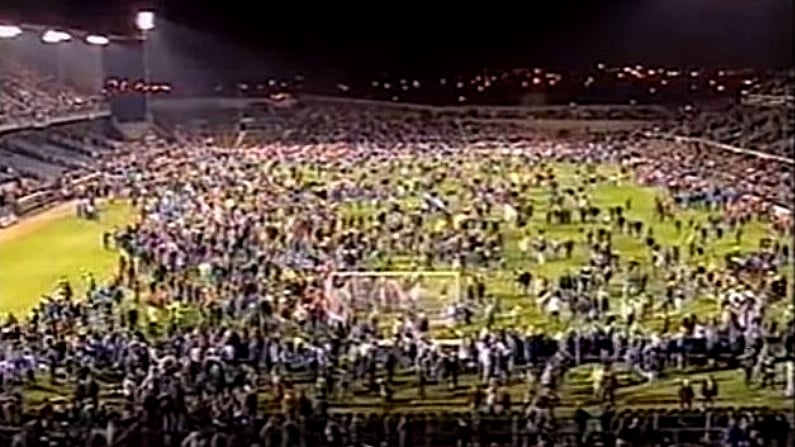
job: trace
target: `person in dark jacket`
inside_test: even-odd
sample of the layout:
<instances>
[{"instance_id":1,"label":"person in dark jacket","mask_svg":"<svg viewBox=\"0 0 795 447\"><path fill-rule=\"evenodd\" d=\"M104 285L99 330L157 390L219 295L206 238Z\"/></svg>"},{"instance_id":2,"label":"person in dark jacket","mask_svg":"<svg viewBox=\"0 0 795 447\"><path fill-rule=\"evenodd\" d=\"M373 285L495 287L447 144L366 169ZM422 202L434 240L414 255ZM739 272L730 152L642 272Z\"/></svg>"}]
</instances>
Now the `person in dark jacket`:
<instances>
[{"instance_id":1,"label":"person in dark jacket","mask_svg":"<svg viewBox=\"0 0 795 447\"><path fill-rule=\"evenodd\" d=\"M591 419L591 415L582 407L582 403L578 401L574 414L574 419L576 427L577 433L577 446L584 446L588 421Z\"/></svg>"},{"instance_id":2,"label":"person in dark jacket","mask_svg":"<svg viewBox=\"0 0 795 447\"><path fill-rule=\"evenodd\" d=\"M681 409L688 409L688 410L692 408L692 401L694 396L694 392L692 387L688 379L683 379L680 387L678 392L679 398L679 404Z\"/></svg>"},{"instance_id":3,"label":"person in dark jacket","mask_svg":"<svg viewBox=\"0 0 795 447\"><path fill-rule=\"evenodd\" d=\"M703 380L701 387L701 395L704 404L704 408L710 408L713 404L718 394L718 385L716 381L712 375Z\"/></svg>"}]
</instances>

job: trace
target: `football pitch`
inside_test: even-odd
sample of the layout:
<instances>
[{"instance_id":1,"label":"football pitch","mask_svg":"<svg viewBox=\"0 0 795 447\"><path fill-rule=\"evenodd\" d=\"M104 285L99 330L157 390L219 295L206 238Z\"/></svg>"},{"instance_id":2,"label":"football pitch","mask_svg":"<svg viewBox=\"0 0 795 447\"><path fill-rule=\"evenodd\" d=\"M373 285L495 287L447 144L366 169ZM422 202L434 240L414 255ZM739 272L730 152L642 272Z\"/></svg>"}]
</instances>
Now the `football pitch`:
<instances>
[{"instance_id":1,"label":"football pitch","mask_svg":"<svg viewBox=\"0 0 795 447\"><path fill-rule=\"evenodd\" d=\"M6 231L14 231L0 238L0 315L11 313L23 319L31 309L35 307L43 295L53 292L60 278L69 280L81 297L86 284L85 275L90 271L100 281L109 277L115 268L118 255L114 252L103 249L101 242L103 232L130 223L133 211L127 204L118 203L110 205L105 205L99 222L76 218L71 206L47 211L33 218L31 222L24 221Z\"/></svg>"},{"instance_id":2,"label":"football pitch","mask_svg":"<svg viewBox=\"0 0 795 447\"><path fill-rule=\"evenodd\" d=\"M53 291L59 279L69 280L80 297L85 286L85 274L91 271L100 282L113 274L118 254L102 248L102 233L131 222L135 212L125 203L103 205L100 221L89 221L76 218L71 210L41 217L28 231L16 228L14 236L0 234L0 314L4 320L9 312L23 319L44 295ZM519 269L528 269L535 275L542 275L554 281L565 272L576 272L588 260L588 249L582 244L584 224L550 225L545 220L547 188L533 187L528 192L539 206L525 229L504 228L504 267L481 271L490 294L500 299L502 309L496 320L496 327L532 327L537 330L555 332L564 329L563 323L552 321L518 291L515 278ZM687 231L677 232L672 221L660 223L654 218L654 200L662 191L625 181L619 182L603 181L592 187L591 195L595 207L623 206L629 200L633 203L626 216L654 226L655 239L663 246L683 245ZM746 389L742 383L740 371L692 371L687 373L693 382L714 373L721 386L718 404L790 407L793 401L781 397L781 390ZM635 383L627 374L618 392L619 406L663 407L676 404L677 381L683 375L675 373L655 383ZM733 234L709 243L700 257L689 261L722 266L724 255L733 250L749 251L757 249L761 238L776 236L765 222L748 223L742 242L736 246ZM552 240L572 239L578 242L570 259L561 258L551 259L542 265L530 263L522 256L518 243L525 233L538 234L540 229ZM441 386L428 388L426 399L417 400L415 387L408 385L395 389L395 399L417 411L431 411L438 408L461 407L467 403L465 390L452 396ZM562 389L564 407L578 401L590 402L589 365L573 370ZM623 259L636 259L642 264L648 264L648 250L641 239L617 233L612 243ZM684 315L695 314L703 318L716 313L717 306L714 298L700 297L688 302L671 320L675 325ZM478 319L469 325L435 329L437 337L456 338L475 333L483 327L483 319ZM378 397L357 395L345 405L353 410L379 407ZM562 186L573 185L577 179L574 166L559 165L555 169ZM677 218L683 221L707 222L709 211L677 210ZM416 267L419 260L409 256L394 256L392 269L403 270ZM362 202L347 209L352 213L371 213L379 211ZM643 323L648 330L659 329L663 319L653 317ZM516 386L511 389L513 402L522 402L523 386ZM616 174L617 168L604 166L598 172L608 177ZM449 179L446 186L453 198L458 185L455 179ZM57 395L67 390L40 389L41 396ZM653 280L650 285L651 292L661 292L662 280ZM782 315L785 303L779 303L772 313ZM31 393L30 399L37 400L38 393ZM417 207L415 202L406 207Z\"/></svg>"}]
</instances>

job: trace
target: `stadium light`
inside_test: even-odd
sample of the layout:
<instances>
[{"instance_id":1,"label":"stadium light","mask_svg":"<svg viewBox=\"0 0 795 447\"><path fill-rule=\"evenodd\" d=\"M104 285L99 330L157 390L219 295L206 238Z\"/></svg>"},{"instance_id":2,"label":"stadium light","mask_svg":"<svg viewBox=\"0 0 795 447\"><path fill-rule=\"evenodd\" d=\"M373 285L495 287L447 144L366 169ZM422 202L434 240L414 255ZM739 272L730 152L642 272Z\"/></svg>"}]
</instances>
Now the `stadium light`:
<instances>
[{"instance_id":1,"label":"stadium light","mask_svg":"<svg viewBox=\"0 0 795 447\"><path fill-rule=\"evenodd\" d=\"M137 29L144 32L153 30L155 27L155 16L154 12L150 11L141 11L137 13L135 22Z\"/></svg>"},{"instance_id":2,"label":"stadium light","mask_svg":"<svg viewBox=\"0 0 795 447\"><path fill-rule=\"evenodd\" d=\"M46 43L59 43L66 42L71 40L71 35L65 32L53 30L47 30L42 36L42 41Z\"/></svg>"},{"instance_id":3,"label":"stadium light","mask_svg":"<svg viewBox=\"0 0 795 447\"><path fill-rule=\"evenodd\" d=\"M0 25L0 38L12 38L16 37L22 33L22 29L16 26Z\"/></svg>"},{"instance_id":4,"label":"stadium light","mask_svg":"<svg viewBox=\"0 0 795 447\"><path fill-rule=\"evenodd\" d=\"M88 35L85 39L86 43L90 45L101 46L107 46L110 42L109 38L101 35Z\"/></svg>"}]
</instances>

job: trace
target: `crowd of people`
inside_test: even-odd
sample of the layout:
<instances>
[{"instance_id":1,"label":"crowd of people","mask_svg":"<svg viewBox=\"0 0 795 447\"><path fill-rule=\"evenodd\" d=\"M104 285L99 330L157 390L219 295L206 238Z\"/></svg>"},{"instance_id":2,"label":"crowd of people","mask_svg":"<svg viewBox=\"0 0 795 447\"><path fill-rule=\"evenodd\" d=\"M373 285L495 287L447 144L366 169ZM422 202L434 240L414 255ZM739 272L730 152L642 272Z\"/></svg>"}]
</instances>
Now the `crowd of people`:
<instances>
[{"instance_id":1,"label":"crowd of people","mask_svg":"<svg viewBox=\"0 0 795 447\"><path fill-rule=\"evenodd\" d=\"M795 132L791 118L793 112L792 104L772 105L758 104L760 105L731 105L717 110L703 111L695 113L684 113L677 124L670 129L674 133L682 136L702 138L740 148L754 150L788 158L795 159L793 152L793 140Z\"/></svg>"},{"instance_id":2,"label":"crowd of people","mask_svg":"<svg viewBox=\"0 0 795 447\"><path fill-rule=\"evenodd\" d=\"M26 318L12 317L4 324L1 360L7 445L359 446L470 445L664 445L705 440L732 445L787 445L787 419L750 409L713 409L709 415L695 409L721 401L716 383L681 383L675 400L682 412L623 412L617 391L631 381L652 381L702 366L744 371L749 387L773 387L779 395L793 395L793 318L782 302L791 286L776 270L791 262L791 246L775 238L753 253L737 253L740 272L691 260L728 237L741 241L750 221L774 219L773 207L793 202L791 168L777 162L669 142L647 141L638 135L558 139L537 135L515 123L440 119L426 112L316 103L292 108L249 111L234 146L218 147L211 126L198 133L185 129L170 142L146 143L104 165L102 177L79 194L87 199L128 200L137 210L136 222L105 235L101 243L120 254L113 279L101 284L88 274L85 296L76 296L76 285L65 281ZM417 302L388 319L374 302L368 314L328 295L327 273L394 265L401 254L414 256L417 269L455 268L465 273L464 294L452 305L455 325L476 322L480 329L454 341L438 336L439 315L431 315ZM537 233L523 245L528 265L516 274L517 289L549 319L568 323L560 333L533 330L520 321L504 329L492 322L507 315L481 273L505 264L505 229L519 229L548 201L548 225L581 225L584 233L565 242ZM689 238L682 246L659 246L648 222L627 219L632 202L594 206L589 185L629 180L669 189L672 203L660 198L654 219L674 221ZM562 389L575 367L592 367L590 407L561 401ZM572 249L586 253L582 269L555 279L532 273L535 266ZM673 319L681 307L704 293L715 297L716 313ZM644 245L648 262L621 258L611 238L630 237ZM571 191L559 188L551 161L578 164ZM461 407L411 415L407 407L433 399L462 401ZM71 394L32 405L27 394L42 382ZM679 209L718 209L723 219L707 222L686 221ZM603 162L624 166L614 179L588 167ZM371 203L373 213L350 214L349 203ZM649 275L665 278L663 292L648 289ZM650 315L662 313L666 323L660 328L645 327ZM611 285L623 289L621 304L604 296ZM489 217L504 206L511 218L496 224ZM539 203L524 200L529 187L542 193ZM791 235L791 222L783 221L776 230Z\"/></svg>"},{"instance_id":3,"label":"crowd of people","mask_svg":"<svg viewBox=\"0 0 795 447\"><path fill-rule=\"evenodd\" d=\"M58 82L54 79L22 65L8 57L1 57L0 62L0 126L12 124L24 124L34 122L39 122L46 119L73 112L92 111L97 109L102 102L102 98L98 96L80 92L74 88Z\"/></svg>"}]
</instances>

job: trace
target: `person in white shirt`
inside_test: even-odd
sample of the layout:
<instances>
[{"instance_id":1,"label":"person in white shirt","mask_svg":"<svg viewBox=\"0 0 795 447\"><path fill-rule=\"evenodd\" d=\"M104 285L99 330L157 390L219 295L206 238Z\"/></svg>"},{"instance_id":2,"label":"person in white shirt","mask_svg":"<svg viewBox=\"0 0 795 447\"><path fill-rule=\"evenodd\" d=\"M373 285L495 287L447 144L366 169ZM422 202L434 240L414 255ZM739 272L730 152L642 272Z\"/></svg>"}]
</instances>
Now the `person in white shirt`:
<instances>
[{"instance_id":1,"label":"person in white shirt","mask_svg":"<svg viewBox=\"0 0 795 447\"><path fill-rule=\"evenodd\" d=\"M784 393L785 397L790 398L795 397L795 361L791 360L785 361L785 388Z\"/></svg>"},{"instance_id":2,"label":"person in white shirt","mask_svg":"<svg viewBox=\"0 0 795 447\"><path fill-rule=\"evenodd\" d=\"M561 300L555 293L547 301L545 307L546 311L555 321L559 321L560 312L562 304Z\"/></svg>"}]
</instances>

